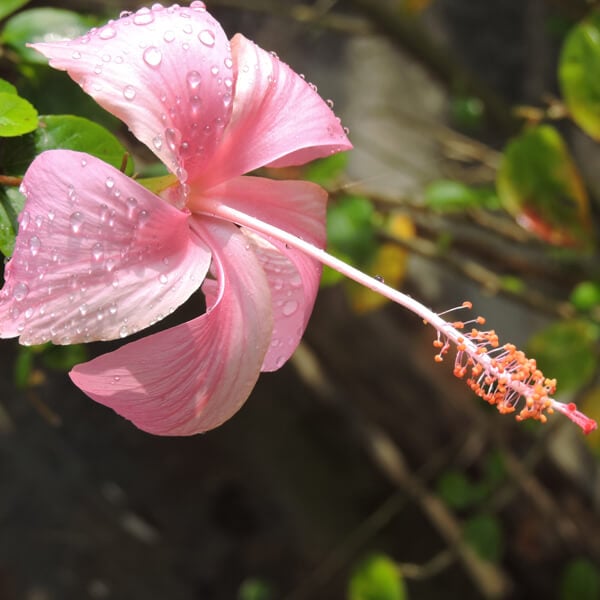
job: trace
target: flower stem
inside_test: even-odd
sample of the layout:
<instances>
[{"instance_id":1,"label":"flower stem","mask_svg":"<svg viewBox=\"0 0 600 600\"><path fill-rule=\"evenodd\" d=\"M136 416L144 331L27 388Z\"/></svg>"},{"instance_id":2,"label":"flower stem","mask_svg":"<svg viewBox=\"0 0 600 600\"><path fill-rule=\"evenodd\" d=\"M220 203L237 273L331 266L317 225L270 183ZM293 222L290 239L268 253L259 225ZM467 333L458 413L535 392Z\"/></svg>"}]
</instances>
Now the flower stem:
<instances>
[{"instance_id":1,"label":"flower stem","mask_svg":"<svg viewBox=\"0 0 600 600\"><path fill-rule=\"evenodd\" d=\"M470 324L482 324L486 321L482 317L466 322L450 322L415 299L385 284L382 280L368 275L310 243L288 232L224 204L215 204L210 211L210 215L233 222L275 239L300 251L358 283L400 305L417 315L437 330L438 335L434 345L438 350L436 361L440 363L452 345L457 350L454 372L460 378L467 376L466 382L478 395L491 404L495 404L501 413L515 412L518 401L524 398L524 406L517 414L517 420L532 418L546 422L544 411L551 413L555 410L566 416L588 433L597 428L597 423L577 410L573 403L565 404L552 398L556 382L545 378L533 359L529 359L512 344L499 345L497 335L493 330L481 331ZM470 308L470 303L466 303L461 307Z\"/></svg>"}]
</instances>

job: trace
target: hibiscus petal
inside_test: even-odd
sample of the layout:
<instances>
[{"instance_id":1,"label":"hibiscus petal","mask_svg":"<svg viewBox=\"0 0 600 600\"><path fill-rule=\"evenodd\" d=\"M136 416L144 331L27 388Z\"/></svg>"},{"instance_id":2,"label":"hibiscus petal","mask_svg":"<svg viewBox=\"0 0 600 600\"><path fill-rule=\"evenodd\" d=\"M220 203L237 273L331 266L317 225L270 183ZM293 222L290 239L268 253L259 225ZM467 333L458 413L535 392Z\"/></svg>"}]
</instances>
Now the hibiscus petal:
<instances>
[{"instance_id":1,"label":"hibiscus petal","mask_svg":"<svg viewBox=\"0 0 600 600\"><path fill-rule=\"evenodd\" d=\"M53 150L41 154L32 164L24 177L23 188L26 198L13 255L5 270L5 284L0 294L0 337L20 336L22 344L35 344L50 341L61 344L122 337L156 322L180 305L199 287L207 272L211 258L210 252L190 231L188 217L106 163L86 154L65 150Z\"/></svg>"},{"instance_id":2,"label":"hibiscus petal","mask_svg":"<svg viewBox=\"0 0 600 600\"><path fill-rule=\"evenodd\" d=\"M265 51L238 33L232 39L231 45L236 79L233 112L224 137L210 166L208 177L212 183L218 183L266 165L277 167L303 164L311 160L352 148L338 119L312 86L274 55Z\"/></svg>"},{"instance_id":3,"label":"hibiscus petal","mask_svg":"<svg viewBox=\"0 0 600 600\"><path fill-rule=\"evenodd\" d=\"M273 305L274 327L270 346L262 367L263 371L272 371L281 367L291 356L301 339L311 314L318 289L321 272L321 264L300 251L290 248L273 238L266 238L242 229L252 241L254 249L266 273L270 285ZM209 191L210 197L222 203L287 231L321 248L325 245L325 224L327 195L323 189L312 183L297 181L276 181L262 178L246 176L233 179Z\"/></svg>"},{"instance_id":4,"label":"hibiscus petal","mask_svg":"<svg viewBox=\"0 0 600 600\"><path fill-rule=\"evenodd\" d=\"M244 237L235 226L224 222L195 218L195 229L213 250L220 287L217 301L209 312L189 322L129 344L115 351L75 367L71 373L72 380L90 397L134 422L141 430L160 435L190 435L217 427L239 410L255 385L271 335L272 326L270 293L262 268Z\"/></svg>"},{"instance_id":5,"label":"hibiscus petal","mask_svg":"<svg viewBox=\"0 0 600 600\"><path fill-rule=\"evenodd\" d=\"M49 65L65 71L102 106L127 124L136 137L149 147L182 181L212 154L230 115L233 83L232 59L227 38L221 27L203 7L202 3L194 1L189 8L174 6L165 9L156 3L152 9L142 8L135 13L125 16L74 40L36 44L32 46L51 60Z\"/></svg>"}]
</instances>

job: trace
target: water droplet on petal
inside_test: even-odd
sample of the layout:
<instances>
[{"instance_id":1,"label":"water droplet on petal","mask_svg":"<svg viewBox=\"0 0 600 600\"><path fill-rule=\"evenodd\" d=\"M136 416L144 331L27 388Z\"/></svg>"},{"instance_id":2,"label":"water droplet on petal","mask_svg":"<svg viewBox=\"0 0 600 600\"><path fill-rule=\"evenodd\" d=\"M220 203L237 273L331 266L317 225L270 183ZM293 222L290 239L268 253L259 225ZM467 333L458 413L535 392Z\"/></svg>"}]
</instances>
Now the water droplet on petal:
<instances>
[{"instance_id":1,"label":"water droplet on petal","mask_svg":"<svg viewBox=\"0 0 600 600\"><path fill-rule=\"evenodd\" d=\"M20 230L25 231L27 228L29 224L30 220L30 216L28 212L27 211L23 211L20 215L19 220L19 228Z\"/></svg>"},{"instance_id":2,"label":"water droplet on petal","mask_svg":"<svg viewBox=\"0 0 600 600\"><path fill-rule=\"evenodd\" d=\"M138 216L138 225L141 227L145 225L149 219L150 217L150 212L144 209L139 211Z\"/></svg>"},{"instance_id":3,"label":"water droplet on petal","mask_svg":"<svg viewBox=\"0 0 600 600\"><path fill-rule=\"evenodd\" d=\"M78 211L71 214L70 218L71 230L75 233L79 232L84 222L83 214Z\"/></svg>"},{"instance_id":4,"label":"water droplet on petal","mask_svg":"<svg viewBox=\"0 0 600 600\"><path fill-rule=\"evenodd\" d=\"M230 69L233 67L233 63L232 59L228 57L224 59L224 64L226 68Z\"/></svg>"},{"instance_id":5,"label":"water droplet on petal","mask_svg":"<svg viewBox=\"0 0 600 600\"><path fill-rule=\"evenodd\" d=\"M40 238L36 236L32 236L29 241L29 249L32 256L36 256L40 250L41 244Z\"/></svg>"},{"instance_id":6,"label":"water droplet on petal","mask_svg":"<svg viewBox=\"0 0 600 600\"><path fill-rule=\"evenodd\" d=\"M115 184L114 179L111 177L107 177L105 181L106 188L109 189L109 190L113 188Z\"/></svg>"},{"instance_id":7,"label":"water droplet on petal","mask_svg":"<svg viewBox=\"0 0 600 600\"><path fill-rule=\"evenodd\" d=\"M15 301L19 302L25 299L25 298L29 292L29 287L24 282L19 282L14 286L13 291L13 297Z\"/></svg>"},{"instance_id":8,"label":"water droplet on petal","mask_svg":"<svg viewBox=\"0 0 600 600\"><path fill-rule=\"evenodd\" d=\"M219 67L215 65L211 67L211 72L213 76L217 76L219 72Z\"/></svg>"},{"instance_id":9,"label":"water droplet on petal","mask_svg":"<svg viewBox=\"0 0 600 600\"><path fill-rule=\"evenodd\" d=\"M171 30L167 30L163 35L163 39L168 43L170 43L174 40L176 36L174 31Z\"/></svg>"},{"instance_id":10,"label":"water droplet on petal","mask_svg":"<svg viewBox=\"0 0 600 600\"><path fill-rule=\"evenodd\" d=\"M229 93L225 93L223 96L223 103L226 108L231 104L232 99L232 95Z\"/></svg>"},{"instance_id":11,"label":"water droplet on petal","mask_svg":"<svg viewBox=\"0 0 600 600\"><path fill-rule=\"evenodd\" d=\"M205 3L199 0L193 0L195 1L191 2L190 7L194 10L201 11L205 11L206 7Z\"/></svg>"},{"instance_id":12,"label":"water droplet on petal","mask_svg":"<svg viewBox=\"0 0 600 600\"><path fill-rule=\"evenodd\" d=\"M190 34L193 32L193 28L190 24L186 24L183 28L184 33L189 34Z\"/></svg>"},{"instance_id":13,"label":"water droplet on petal","mask_svg":"<svg viewBox=\"0 0 600 600\"><path fill-rule=\"evenodd\" d=\"M86 315L88 311L88 307L87 304L84 303L79 306L79 311L82 316L84 316Z\"/></svg>"},{"instance_id":14,"label":"water droplet on petal","mask_svg":"<svg viewBox=\"0 0 600 600\"><path fill-rule=\"evenodd\" d=\"M101 242L96 242L92 247L92 255L94 260L97 261L101 260L103 256L103 246Z\"/></svg>"},{"instance_id":15,"label":"water droplet on petal","mask_svg":"<svg viewBox=\"0 0 600 600\"><path fill-rule=\"evenodd\" d=\"M117 32L115 28L109 25L107 25L101 29L99 33L99 37L104 40L107 40L115 37Z\"/></svg>"},{"instance_id":16,"label":"water droplet on petal","mask_svg":"<svg viewBox=\"0 0 600 600\"><path fill-rule=\"evenodd\" d=\"M78 51L74 51L71 56L73 60L74 59L77 60L81 58L81 53Z\"/></svg>"},{"instance_id":17,"label":"water droplet on petal","mask_svg":"<svg viewBox=\"0 0 600 600\"><path fill-rule=\"evenodd\" d=\"M154 16L149 8L145 7L141 7L136 13L132 21L137 25L146 25L152 23L154 20Z\"/></svg>"},{"instance_id":18,"label":"water droplet on petal","mask_svg":"<svg viewBox=\"0 0 600 600\"><path fill-rule=\"evenodd\" d=\"M160 135L156 135L153 139L152 141L154 146L156 150L160 150L162 147L163 143L162 136Z\"/></svg>"},{"instance_id":19,"label":"water droplet on petal","mask_svg":"<svg viewBox=\"0 0 600 600\"><path fill-rule=\"evenodd\" d=\"M161 274L159 277L159 282L164 285L168 283L168 276L165 274Z\"/></svg>"},{"instance_id":20,"label":"water droplet on petal","mask_svg":"<svg viewBox=\"0 0 600 600\"><path fill-rule=\"evenodd\" d=\"M162 61L162 53L159 49L154 46L150 46L145 50L143 54L143 58L146 63L147 64L152 67L158 67Z\"/></svg>"},{"instance_id":21,"label":"water droplet on petal","mask_svg":"<svg viewBox=\"0 0 600 600\"><path fill-rule=\"evenodd\" d=\"M119 331L119 336L122 338L126 337L128 334L128 330L126 326L121 326L120 330Z\"/></svg>"},{"instance_id":22,"label":"water droplet on petal","mask_svg":"<svg viewBox=\"0 0 600 600\"><path fill-rule=\"evenodd\" d=\"M213 32L209 30L202 30L198 35L198 39L205 45L209 47L214 46L215 42L215 36Z\"/></svg>"},{"instance_id":23,"label":"water droplet on petal","mask_svg":"<svg viewBox=\"0 0 600 600\"><path fill-rule=\"evenodd\" d=\"M164 133L166 141L168 146L171 151L175 152L177 145L177 134L175 130L171 128L167 128Z\"/></svg>"},{"instance_id":24,"label":"water droplet on petal","mask_svg":"<svg viewBox=\"0 0 600 600\"><path fill-rule=\"evenodd\" d=\"M197 71L193 70L193 71L188 72L186 79L188 84L188 86L191 90L195 90L199 86L201 82L201 76Z\"/></svg>"},{"instance_id":25,"label":"water droplet on petal","mask_svg":"<svg viewBox=\"0 0 600 600\"><path fill-rule=\"evenodd\" d=\"M135 98L136 94L136 91L134 87L130 85L127 85L123 90L123 95L127 100L131 101Z\"/></svg>"},{"instance_id":26,"label":"water droplet on petal","mask_svg":"<svg viewBox=\"0 0 600 600\"><path fill-rule=\"evenodd\" d=\"M284 304L282 308L282 312L284 316L291 316L297 311L298 307L298 302L294 300L289 300Z\"/></svg>"}]
</instances>

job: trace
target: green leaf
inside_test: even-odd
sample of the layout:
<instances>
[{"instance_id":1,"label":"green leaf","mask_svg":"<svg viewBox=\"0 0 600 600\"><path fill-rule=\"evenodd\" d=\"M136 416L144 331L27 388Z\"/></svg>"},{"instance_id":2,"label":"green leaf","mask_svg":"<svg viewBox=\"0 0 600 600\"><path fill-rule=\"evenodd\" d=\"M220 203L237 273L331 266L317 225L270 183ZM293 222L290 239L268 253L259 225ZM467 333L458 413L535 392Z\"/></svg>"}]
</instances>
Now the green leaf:
<instances>
[{"instance_id":1,"label":"green leaf","mask_svg":"<svg viewBox=\"0 0 600 600\"><path fill-rule=\"evenodd\" d=\"M437 485L438 494L450 508L461 510L480 502L486 491L483 487L470 482L462 472L452 470L444 473L440 478Z\"/></svg>"},{"instance_id":2,"label":"green leaf","mask_svg":"<svg viewBox=\"0 0 600 600\"><path fill-rule=\"evenodd\" d=\"M596 344L598 340L598 329L594 324L582 319L557 322L539 332L530 339L527 349L528 354L535 356L539 367L547 377L556 378L558 382L558 387L561 392L577 389L591 379L597 367L598 359L596 351Z\"/></svg>"},{"instance_id":3,"label":"green leaf","mask_svg":"<svg viewBox=\"0 0 600 600\"><path fill-rule=\"evenodd\" d=\"M12 93L0 92L0 137L13 137L22 135L33 131L37 126L37 122L38 114L34 107L26 100Z\"/></svg>"},{"instance_id":4,"label":"green leaf","mask_svg":"<svg viewBox=\"0 0 600 600\"><path fill-rule=\"evenodd\" d=\"M34 354L34 350L29 346L18 346L17 355L14 368L14 380L15 386L19 389L24 389L28 387L33 368Z\"/></svg>"},{"instance_id":5,"label":"green leaf","mask_svg":"<svg viewBox=\"0 0 600 600\"><path fill-rule=\"evenodd\" d=\"M559 64L559 81L564 99L575 122L587 133L596 140L600 140L600 79L597 74L600 70L600 13L593 13L590 17L574 27L567 37L562 49Z\"/></svg>"},{"instance_id":6,"label":"green leaf","mask_svg":"<svg viewBox=\"0 0 600 600\"><path fill-rule=\"evenodd\" d=\"M346 168L348 160L348 152L341 152L325 158L316 160L312 162L304 168L303 178L327 188L333 187L344 172Z\"/></svg>"},{"instance_id":7,"label":"green leaf","mask_svg":"<svg viewBox=\"0 0 600 600\"><path fill-rule=\"evenodd\" d=\"M272 586L266 580L255 578L244 580L238 591L237 600L274 600L274 594Z\"/></svg>"},{"instance_id":8,"label":"green leaf","mask_svg":"<svg viewBox=\"0 0 600 600\"><path fill-rule=\"evenodd\" d=\"M3 79L0 79L0 93L5 93L9 94L18 95L17 89L14 85Z\"/></svg>"},{"instance_id":9,"label":"green leaf","mask_svg":"<svg viewBox=\"0 0 600 600\"><path fill-rule=\"evenodd\" d=\"M24 205L25 199L23 195L15 188L0 188L0 252L7 257L12 255L16 233L18 229L17 218Z\"/></svg>"},{"instance_id":10,"label":"green leaf","mask_svg":"<svg viewBox=\"0 0 600 600\"><path fill-rule=\"evenodd\" d=\"M115 136L102 126L84 118L71 115L50 115L39 117L39 127L32 134L11 141L0 148L0 165L4 172L16 175L22 175L27 169L34 158L43 151L54 149L68 149L88 153L108 163L117 168L121 168L124 156L128 154L126 149ZM131 176L134 168L132 159L128 157L125 173Z\"/></svg>"},{"instance_id":11,"label":"green leaf","mask_svg":"<svg viewBox=\"0 0 600 600\"><path fill-rule=\"evenodd\" d=\"M504 208L514 216L519 224L547 242L562 246L585 246L589 244L591 227L588 197L578 171L561 136L555 128L548 125L542 125L528 130L512 140L506 147L497 176L497 192Z\"/></svg>"},{"instance_id":12,"label":"green leaf","mask_svg":"<svg viewBox=\"0 0 600 600\"><path fill-rule=\"evenodd\" d=\"M373 555L360 564L351 575L348 591L348 600L405 600L407 596L403 580L394 562L388 557L384 555Z\"/></svg>"},{"instance_id":13,"label":"green leaf","mask_svg":"<svg viewBox=\"0 0 600 600\"><path fill-rule=\"evenodd\" d=\"M592 281L583 281L574 288L570 296L570 301L576 309L582 312L587 312L600 305L600 282Z\"/></svg>"},{"instance_id":14,"label":"green leaf","mask_svg":"<svg viewBox=\"0 0 600 600\"><path fill-rule=\"evenodd\" d=\"M17 54L26 62L30 63L47 64L47 58L25 45L29 43L48 41L56 41L75 38L87 32L98 21L69 10L53 8L35 8L18 13L7 21L1 36L0 41L12 47Z\"/></svg>"},{"instance_id":15,"label":"green leaf","mask_svg":"<svg viewBox=\"0 0 600 600\"><path fill-rule=\"evenodd\" d=\"M439 180L431 183L425 188L424 199L425 205L433 210L444 212L457 212L475 208L483 208L492 209L497 207L498 201L494 191L487 188L474 188L460 182L449 180Z\"/></svg>"},{"instance_id":16,"label":"green leaf","mask_svg":"<svg viewBox=\"0 0 600 600\"><path fill-rule=\"evenodd\" d=\"M0 6L0 20L3 19L25 5L31 1L29 0L4 0Z\"/></svg>"},{"instance_id":17,"label":"green leaf","mask_svg":"<svg viewBox=\"0 0 600 600\"><path fill-rule=\"evenodd\" d=\"M474 132L480 131L482 127L485 114L485 106L480 98L469 96L456 96L451 99L450 106L450 116L454 124L463 131Z\"/></svg>"},{"instance_id":18,"label":"green leaf","mask_svg":"<svg viewBox=\"0 0 600 600\"><path fill-rule=\"evenodd\" d=\"M492 562L496 562L500 560L502 556L504 544L502 529L498 519L492 516L486 515L478 515L465 522L463 529L463 534L464 538L476 551L483 558Z\"/></svg>"},{"instance_id":19,"label":"green leaf","mask_svg":"<svg viewBox=\"0 0 600 600\"><path fill-rule=\"evenodd\" d=\"M49 149L60 148L86 152L117 168L122 166L124 158L128 153L126 149L115 136L102 126L84 118L71 115L51 115L40 118L40 127L35 133L35 143L37 154ZM125 173L129 175L133 174L133 162L128 155Z\"/></svg>"},{"instance_id":20,"label":"green leaf","mask_svg":"<svg viewBox=\"0 0 600 600\"><path fill-rule=\"evenodd\" d=\"M373 258L377 250L375 231L375 214L373 206L367 198L360 196L347 196L329 206L327 217L327 237L330 251L336 255L342 254L350 258L353 264L360 265Z\"/></svg>"},{"instance_id":21,"label":"green leaf","mask_svg":"<svg viewBox=\"0 0 600 600\"><path fill-rule=\"evenodd\" d=\"M600 600L600 571L592 562L586 559L577 559L570 562L566 567L563 573L560 586L560 600Z\"/></svg>"},{"instance_id":22,"label":"green leaf","mask_svg":"<svg viewBox=\"0 0 600 600\"><path fill-rule=\"evenodd\" d=\"M48 368L59 371L65 372L69 371L72 367L87 360L88 356L87 351L85 346L81 344L72 344L74 345L60 346L48 345L42 354L42 363Z\"/></svg>"}]
</instances>

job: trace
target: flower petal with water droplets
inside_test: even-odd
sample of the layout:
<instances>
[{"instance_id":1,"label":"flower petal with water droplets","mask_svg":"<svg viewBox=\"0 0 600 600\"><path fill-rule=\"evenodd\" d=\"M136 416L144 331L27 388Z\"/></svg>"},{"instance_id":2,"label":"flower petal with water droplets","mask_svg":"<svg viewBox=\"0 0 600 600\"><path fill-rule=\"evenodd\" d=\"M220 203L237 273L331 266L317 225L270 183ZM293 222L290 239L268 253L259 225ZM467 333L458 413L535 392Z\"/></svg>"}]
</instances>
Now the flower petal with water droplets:
<instances>
[{"instance_id":1,"label":"flower petal with water droplets","mask_svg":"<svg viewBox=\"0 0 600 600\"><path fill-rule=\"evenodd\" d=\"M316 90L287 65L240 34L236 34L232 39L231 45L236 77L232 116L213 161L207 167L209 171L204 179L217 183L267 165L277 167L303 164L309 161L353 148L338 119Z\"/></svg>"},{"instance_id":2,"label":"flower petal with water droplets","mask_svg":"<svg viewBox=\"0 0 600 600\"><path fill-rule=\"evenodd\" d=\"M145 431L160 435L190 435L217 427L239 410L255 385L271 335L272 320L268 285L262 268L244 237L234 225L208 219L195 220L195 229L214 251L219 290L216 302L209 312L191 321L126 345L120 349L75 367L70 377L85 393L98 402L110 407Z\"/></svg>"},{"instance_id":3,"label":"flower petal with water droplets","mask_svg":"<svg viewBox=\"0 0 600 600\"><path fill-rule=\"evenodd\" d=\"M92 156L67 150L52 150L38 156L25 174L22 188L26 198L13 255L5 270L5 284L0 294L0 337L20 336L21 343L37 344L49 341L60 344L119 338L144 328L166 316L185 301L201 285L210 264L211 253L190 230L188 216L162 200L119 171Z\"/></svg>"},{"instance_id":4,"label":"flower petal with water droplets","mask_svg":"<svg viewBox=\"0 0 600 600\"><path fill-rule=\"evenodd\" d=\"M242 227L265 271L271 290L274 324L270 347L261 370L270 371L278 369L287 361L296 348L303 334L311 314L318 289L321 272L321 264L297 250L287 247L276 239L265 238ZM211 197L226 205L281 228L321 248L325 245L325 222L327 194L318 186L309 182L293 181L277 181L255 177L246 176L233 179L208 191ZM210 304L209 281L202 287Z\"/></svg>"},{"instance_id":5,"label":"flower petal with water droplets","mask_svg":"<svg viewBox=\"0 0 600 600\"><path fill-rule=\"evenodd\" d=\"M125 122L137 138L144 143L183 181L211 156L231 113L231 102L226 101L232 91L229 84L233 76L229 43L219 23L207 12L198 6L162 8L156 4L152 9L144 8L135 13L111 22L75 40L34 44L33 47L50 59L50 65L65 71L104 108ZM212 76L211 68L218 65L219 76Z\"/></svg>"}]
</instances>

